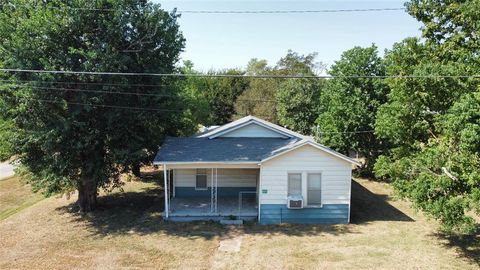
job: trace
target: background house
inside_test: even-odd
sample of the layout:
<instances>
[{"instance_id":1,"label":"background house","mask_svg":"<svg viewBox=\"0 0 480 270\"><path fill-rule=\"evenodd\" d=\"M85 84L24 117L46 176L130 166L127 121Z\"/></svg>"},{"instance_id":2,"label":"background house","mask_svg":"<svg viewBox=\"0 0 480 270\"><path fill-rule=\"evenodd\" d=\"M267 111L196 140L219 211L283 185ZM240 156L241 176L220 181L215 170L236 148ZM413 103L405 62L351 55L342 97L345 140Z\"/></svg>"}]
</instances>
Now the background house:
<instances>
[{"instance_id":1,"label":"background house","mask_svg":"<svg viewBox=\"0 0 480 270\"><path fill-rule=\"evenodd\" d=\"M154 164L163 166L165 177L165 207L164 218L174 220L222 219L233 216L242 219L256 219L263 224L292 223L348 223L350 215L351 180L352 165L360 165L356 161L315 142L312 138L308 137L255 117L248 116L241 119L194 136L185 138L167 138L154 160Z\"/></svg>"}]
</instances>

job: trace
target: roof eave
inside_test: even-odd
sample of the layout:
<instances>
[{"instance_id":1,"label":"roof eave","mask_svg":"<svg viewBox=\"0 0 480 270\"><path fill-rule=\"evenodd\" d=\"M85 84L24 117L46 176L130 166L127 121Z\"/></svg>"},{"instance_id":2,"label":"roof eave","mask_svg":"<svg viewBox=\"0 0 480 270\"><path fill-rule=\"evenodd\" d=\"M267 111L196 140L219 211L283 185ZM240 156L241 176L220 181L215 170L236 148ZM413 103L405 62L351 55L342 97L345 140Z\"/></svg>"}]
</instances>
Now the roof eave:
<instances>
[{"instance_id":1,"label":"roof eave","mask_svg":"<svg viewBox=\"0 0 480 270\"><path fill-rule=\"evenodd\" d=\"M236 128L256 122L258 124L264 127L272 130L277 132L282 135L292 138L294 137L302 139L306 137L299 133L290 130L272 123L256 117L252 116L247 116L238 120L227 124L209 132L202 134L197 137L207 137L212 139L228 132L236 129Z\"/></svg>"},{"instance_id":2,"label":"roof eave","mask_svg":"<svg viewBox=\"0 0 480 270\"><path fill-rule=\"evenodd\" d=\"M256 164L254 165L260 164L260 161L155 161L154 160L153 165L174 164L214 164L212 163L221 164L226 164L230 165L235 164Z\"/></svg>"},{"instance_id":3,"label":"roof eave","mask_svg":"<svg viewBox=\"0 0 480 270\"><path fill-rule=\"evenodd\" d=\"M318 143L310 141L302 141L304 142L299 142L298 144L291 148L287 150L274 155L264 159L259 163L263 163L265 162L276 158L290 152L303 146L308 144L320 150L337 157L338 158L357 166L361 166L362 164L361 163L335 151L329 149Z\"/></svg>"}]
</instances>

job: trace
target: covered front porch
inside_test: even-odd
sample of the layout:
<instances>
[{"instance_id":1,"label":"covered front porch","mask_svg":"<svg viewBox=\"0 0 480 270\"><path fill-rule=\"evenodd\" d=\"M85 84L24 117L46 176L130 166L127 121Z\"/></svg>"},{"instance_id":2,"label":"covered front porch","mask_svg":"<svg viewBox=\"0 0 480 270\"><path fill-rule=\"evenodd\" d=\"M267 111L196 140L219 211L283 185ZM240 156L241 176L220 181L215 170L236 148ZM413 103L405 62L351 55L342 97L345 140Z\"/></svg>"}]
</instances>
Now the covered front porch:
<instances>
[{"instance_id":1,"label":"covered front porch","mask_svg":"<svg viewBox=\"0 0 480 270\"><path fill-rule=\"evenodd\" d=\"M258 194L259 168L258 164L164 164L165 194L165 210L163 215L166 220L180 221L233 219L254 220L258 219Z\"/></svg>"},{"instance_id":2,"label":"covered front porch","mask_svg":"<svg viewBox=\"0 0 480 270\"><path fill-rule=\"evenodd\" d=\"M211 201L207 198L202 198L199 197L195 198L174 198L170 200L169 219L181 221L182 220L188 221L193 220L215 220L228 218L232 218L248 220L255 220L258 215L258 205L255 197L245 198L241 199L234 197L226 197L218 198L217 203L217 211L212 211L212 206Z\"/></svg>"}]
</instances>

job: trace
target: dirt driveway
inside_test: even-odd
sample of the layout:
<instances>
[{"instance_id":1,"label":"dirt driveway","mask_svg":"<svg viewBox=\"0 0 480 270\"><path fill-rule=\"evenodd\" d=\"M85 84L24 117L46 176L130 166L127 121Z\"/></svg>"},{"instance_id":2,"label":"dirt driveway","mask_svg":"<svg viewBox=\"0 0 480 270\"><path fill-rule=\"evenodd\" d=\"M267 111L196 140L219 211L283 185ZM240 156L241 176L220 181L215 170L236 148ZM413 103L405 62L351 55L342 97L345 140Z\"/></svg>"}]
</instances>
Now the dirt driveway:
<instances>
[{"instance_id":1,"label":"dirt driveway","mask_svg":"<svg viewBox=\"0 0 480 270\"><path fill-rule=\"evenodd\" d=\"M7 162L2 162L4 163L0 163L0 180L6 178L10 177L14 175L14 166L10 164Z\"/></svg>"}]
</instances>

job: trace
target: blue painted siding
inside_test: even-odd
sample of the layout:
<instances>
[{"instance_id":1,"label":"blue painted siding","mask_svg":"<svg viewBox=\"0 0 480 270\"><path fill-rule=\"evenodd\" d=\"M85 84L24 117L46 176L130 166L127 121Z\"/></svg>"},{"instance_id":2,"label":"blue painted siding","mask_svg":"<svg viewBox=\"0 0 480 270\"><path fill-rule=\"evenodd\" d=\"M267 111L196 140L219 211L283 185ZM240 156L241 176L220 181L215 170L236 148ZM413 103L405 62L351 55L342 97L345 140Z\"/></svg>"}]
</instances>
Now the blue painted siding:
<instances>
[{"instance_id":1,"label":"blue painted siding","mask_svg":"<svg viewBox=\"0 0 480 270\"><path fill-rule=\"evenodd\" d=\"M349 204L327 204L320 208L289 209L283 204L262 204L260 207L260 224L267 224L293 223L302 224L341 224L348 223Z\"/></svg>"},{"instance_id":2,"label":"blue painted siding","mask_svg":"<svg viewBox=\"0 0 480 270\"><path fill-rule=\"evenodd\" d=\"M195 197L211 197L211 191L209 187L207 190L197 190L193 187L176 187L175 193L176 197L182 198ZM217 191L219 197L238 197L240 191L256 191L256 187L218 187ZM257 194L244 194L243 197L248 198L255 197Z\"/></svg>"}]
</instances>

